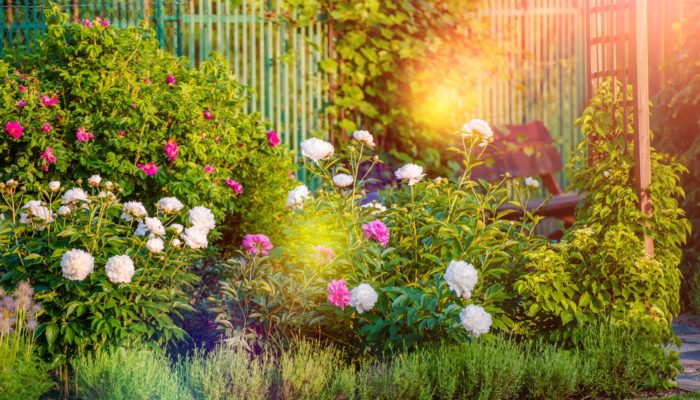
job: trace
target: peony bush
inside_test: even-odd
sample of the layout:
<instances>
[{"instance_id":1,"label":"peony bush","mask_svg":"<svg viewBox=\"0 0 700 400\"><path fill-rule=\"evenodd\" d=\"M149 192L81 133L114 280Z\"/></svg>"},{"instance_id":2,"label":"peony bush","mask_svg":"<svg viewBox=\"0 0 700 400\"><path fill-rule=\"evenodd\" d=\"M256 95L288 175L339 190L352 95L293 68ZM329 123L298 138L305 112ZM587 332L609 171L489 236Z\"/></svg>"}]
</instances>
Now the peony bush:
<instances>
[{"instance_id":1,"label":"peony bush","mask_svg":"<svg viewBox=\"0 0 700 400\"><path fill-rule=\"evenodd\" d=\"M52 358L56 365L62 365L73 355L88 351L143 342L156 345L183 338L184 333L173 321L180 313L191 309L185 290L198 280L188 269L203 257L216 223L214 212L200 205L189 209L176 197L165 197L152 204L135 201L121 202L122 186L95 175L90 176L85 187L80 180L73 182L52 181L42 186L25 185L19 180L9 180L0 184L0 214L6 242L0 250L0 285L12 287L23 281L31 282L36 290L36 302L41 306L36 333L38 350L43 354Z\"/></svg>"},{"instance_id":2,"label":"peony bush","mask_svg":"<svg viewBox=\"0 0 700 400\"><path fill-rule=\"evenodd\" d=\"M197 70L188 68L185 62L159 49L153 32L137 27L118 29L103 23L68 24L68 16L55 10L46 13L47 29L45 37L31 52L6 52L0 64L0 123L0 180L19 179L26 184L51 180L87 179L92 173L110 177L121 186L126 200L138 194L139 200L150 204L163 197L176 197L186 206L204 205L214 212L227 239L236 241L247 231L278 226L283 217L285 196L290 187L289 173L293 168L291 155L282 145L277 133L267 127L257 114L246 114L246 90L236 81L221 57L215 56Z\"/></svg>"}]
</instances>

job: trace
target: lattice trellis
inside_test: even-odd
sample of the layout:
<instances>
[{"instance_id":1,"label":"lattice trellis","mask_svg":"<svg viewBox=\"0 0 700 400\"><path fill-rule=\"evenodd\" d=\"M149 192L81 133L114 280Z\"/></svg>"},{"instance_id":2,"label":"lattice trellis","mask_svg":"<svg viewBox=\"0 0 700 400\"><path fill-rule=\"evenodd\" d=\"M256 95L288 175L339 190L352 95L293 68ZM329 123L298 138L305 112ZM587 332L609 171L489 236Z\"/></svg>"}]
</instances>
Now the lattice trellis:
<instances>
[{"instance_id":1,"label":"lattice trellis","mask_svg":"<svg viewBox=\"0 0 700 400\"><path fill-rule=\"evenodd\" d=\"M612 121L614 129L620 126L627 137L634 153L635 163L635 181L640 200L639 206L642 211L648 214L652 213L652 204L648 189L651 182L649 114L648 27L648 0L586 0L586 10L587 46L589 97L594 94L597 86L608 79L612 80L613 99L617 90L626 90L622 94L622 100L619 104L622 109L622 120ZM647 236L645 240L645 249L649 255L653 255L653 241ZM628 96L626 91L629 86L632 90L632 96ZM628 128L633 117L632 130ZM606 155L593 155L600 158Z\"/></svg>"}]
</instances>

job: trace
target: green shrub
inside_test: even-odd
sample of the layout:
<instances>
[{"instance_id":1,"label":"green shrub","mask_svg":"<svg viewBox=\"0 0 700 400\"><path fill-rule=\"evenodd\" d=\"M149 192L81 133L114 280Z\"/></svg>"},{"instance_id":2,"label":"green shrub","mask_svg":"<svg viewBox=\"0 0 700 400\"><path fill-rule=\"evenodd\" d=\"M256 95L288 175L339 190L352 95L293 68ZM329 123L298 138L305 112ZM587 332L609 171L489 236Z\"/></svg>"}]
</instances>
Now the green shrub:
<instances>
[{"instance_id":1,"label":"green shrub","mask_svg":"<svg viewBox=\"0 0 700 400\"><path fill-rule=\"evenodd\" d=\"M203 205L213 210L232 240L248 231L277 228L284 212L284 197L290 182L287 174L293 169L290 154L281 146L274 147L269 144L265 126L258 115L245 113L246 93L233 77L222 57L215 56L198 70L189 69L185 62L159 48L154 32L137 27L122 28L105 28L98 23L89 28L79 24L68 24L68 15L59 13L57 8L46 13L47 33L31 52L19 51L6 55L0 65L0 88L2 92L0 122L20 122L25 132L17 140L8 136L0 142L0 179L14 178L25 182L84 179L93 174L108 176L120 184L126 197L136 193L145 204L152 204L165 194L177 197L188 206ZM157 166L158 172L150 177L137 166L152 163ZM228 178L243 184L243 192L239 195L225 182ZM95 136L85 142L77 141L77 133L81 128ZM54 151L55 164L39 157L48 147ZM178 146L176 159L169 156L165 145L174 146ZM40 96L56 99L56 105L44 106ZM215 172L206 173L205 166L215 167ZM44 132L44 123L51 126L50 132ZM16 106L19 101L27 101L23 107Z\"/></svg>"},{"instance_id":2,"label":"green shrub","mask_svg":"<svg viewBox=\"0 0 700 400\"><path fill-rule=\"evenodd\" d=\"M580 362L577 352L567 351L557 346L549 345L541 340L524 348L528 358L523 389L527 398L533 399L552 400L569 398L576 393L578 387Z\"/></svg>"},{"instance_id":3,"label":"green shrub","mask_svg":"<svg viewBox=\"0 0 700 400\"><path fill-rule=\"evenodd\" d=\"M95 400L150 399L191 399L184 387L176 371L171 367L168 359L163 355L152 350L139 348L120 348L107 351L99 351L91 355L84 355L74 360L72 364L75 372L78 399Z\"/></svg>"},{"instance_id":4,"label":"green shrub","mask_svg":"<svg viewBox=\"0 0 700 400\"><path fill-rule=\"evenodd\" d=\"M333 380L330 384L328 390L323 393L321 398L325 400L353 400L356 398L357 388L357 377L355 367L351 365L351 366L342 367L336 371Z\"/></svg>"},{"instance_id":5,"label":"green shrub","mask_svg":"<svg viewBox=\"0 0 700 400\"><path fill-rule=\"evenodd\" d=\"M266 357L252 358L244 349L230 347L220 347L207 354L199 351L181 362L181 373L194 399L209 400L243 399L252 400L263 400L269 398L270 391L273 375L272 362Z\"/></svg>"},{"instance_id":6,"label":"green shrub","mask_svg":"<svg viewBox=\"0 0 700 400\"><path fill-rule=\"evenodd\" d=\"M650 337L647 333L636 331L620 326L602 324L584 329L578 333L580 368L579 372L580 392L586 395L625 398L642 391L655 390L662 390L672 386L672 383L681 367L678 357L668 349L659 346L657 338Z\"/></svg>"},{"instance_id":7,"label":"green shrub","mask_svg":"<svg viewBox=\"0 0 700 400\"><path fill-rule=\"evenodd\" d=\"M284 399L295 399L312 400L318 398L326 391L333 380L333 373L342 365L341 353L333 347L323 347L319 344L306 341L299 341L294 343L291 349L282 353L279 363L280 375L280 390Z\"/></svg>"}]
</instances>

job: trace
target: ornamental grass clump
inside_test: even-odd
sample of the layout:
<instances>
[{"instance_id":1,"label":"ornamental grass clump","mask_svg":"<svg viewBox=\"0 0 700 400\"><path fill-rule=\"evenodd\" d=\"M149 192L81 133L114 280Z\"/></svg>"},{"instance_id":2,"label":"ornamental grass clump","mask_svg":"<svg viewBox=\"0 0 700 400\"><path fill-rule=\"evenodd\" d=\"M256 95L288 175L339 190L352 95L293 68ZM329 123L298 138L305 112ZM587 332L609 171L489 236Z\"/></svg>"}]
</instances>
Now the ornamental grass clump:
<instances>
[{"instance_id":1,"label":"ornamental grass clump","mask_svg":"<svg viewBox=\"0 0 700 400\"><path fill-rule=\"evenodd\" d=\"M184 332L173 322L180 312L191 309L184 291L198 279L187 269L201 257L216 223L212 210L199 206L188 210L177 198L163 198L155 205L133 201L121 203L121 185L94 175L83 188L81 181L67 182L34 183L11 180L0 184L0 214L4 215L5 244L0 250L0 285L14 285L25 280L33 282L36 289L35 301L42 307L42 312L29 320L28 326L36 329L36 347L43 356L51 358L56 366L65 366L68 358L82 352L133 344L144 341L162 344L184 336ZM65 381L67 371L63 368L60 374Z\"/></svg>"}]
</instances>

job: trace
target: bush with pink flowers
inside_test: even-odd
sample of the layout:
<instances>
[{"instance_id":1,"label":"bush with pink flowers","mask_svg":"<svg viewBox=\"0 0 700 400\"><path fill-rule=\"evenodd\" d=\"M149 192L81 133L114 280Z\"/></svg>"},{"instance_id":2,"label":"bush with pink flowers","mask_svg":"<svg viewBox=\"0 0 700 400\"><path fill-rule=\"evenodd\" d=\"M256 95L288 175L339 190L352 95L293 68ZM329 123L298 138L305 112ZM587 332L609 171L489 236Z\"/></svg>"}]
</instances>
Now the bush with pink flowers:
<instances>
[{"instance_id":1,"label":"bush with pink flowers","mask_svg":"<svg viewBox=\"0 0 700 400\"><path fill-rule=\"evenodd\" d=\"M7 52L0 63L0 138L0 179L19 179L25 184L54 179L79 179L97 173L110 177L123 188L125 198L137 193L140 200L150 205L162 196L176 196L187 205L203 204L212 209L220 221L226 237L237 242L244 232L278 226L284 212L284 199L290 184L288 174L293 168L291 155L257 114L246 113L246 90L233 78L223 58L216 56L196 70L188 68L185 62L160 49L151 31L136 27L120 29L102 23L69 24L67 15L52 11L47 14L47 34L30 52Z\"/></svg>"}]
</instances>

